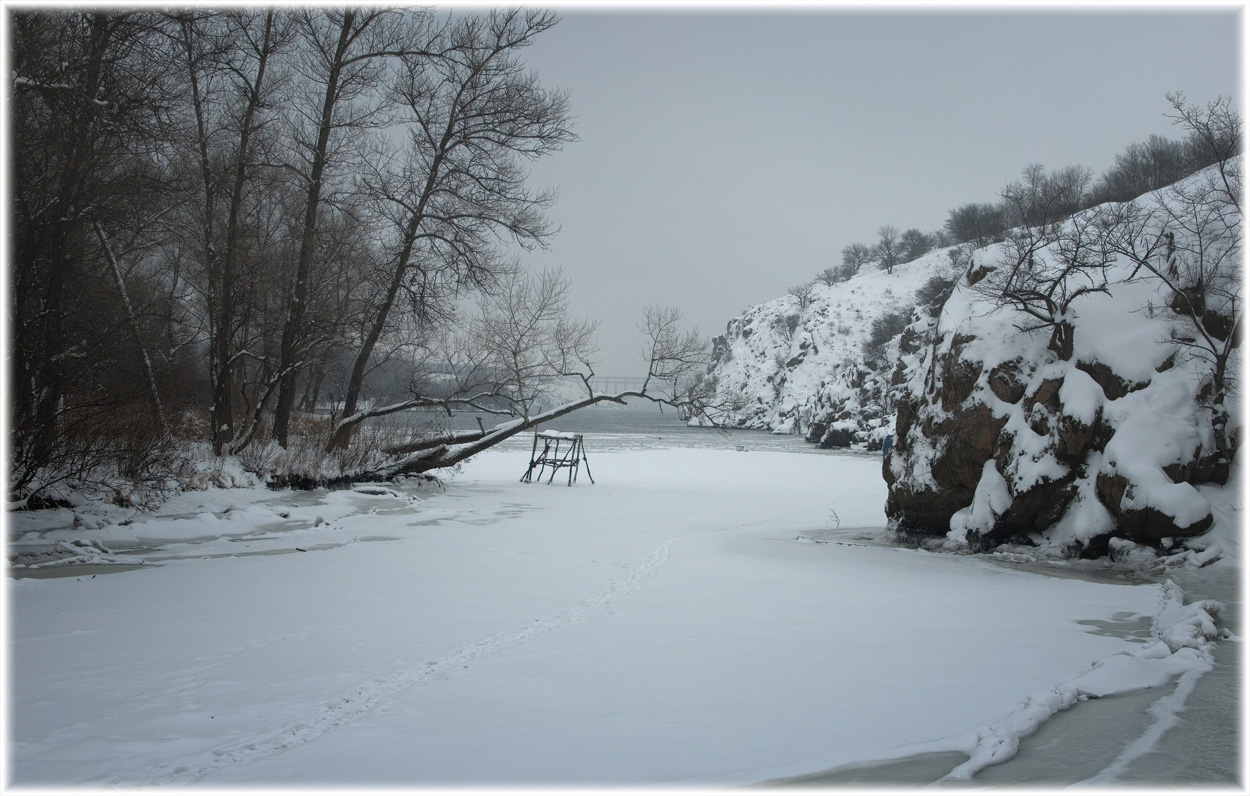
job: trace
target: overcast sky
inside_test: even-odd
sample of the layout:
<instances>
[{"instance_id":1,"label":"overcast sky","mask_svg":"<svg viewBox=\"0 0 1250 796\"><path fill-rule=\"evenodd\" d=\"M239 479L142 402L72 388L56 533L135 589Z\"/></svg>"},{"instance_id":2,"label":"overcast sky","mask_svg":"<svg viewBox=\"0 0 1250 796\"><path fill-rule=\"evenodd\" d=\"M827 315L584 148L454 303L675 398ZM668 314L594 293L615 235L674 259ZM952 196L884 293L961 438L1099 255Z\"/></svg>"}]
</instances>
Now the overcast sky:
<instances>
[{"instance_id":1,"label":"overcast sky","mask_svg":"<svg viewBox=\"0 0 1250 796\"><path fill-rule=\"evenodd\" d=\"M551 214L562 227L549 251L526 255L532 268L561 267L571 280L574 314L600 320L601 375L645 375L637 323L647 303L676 306L707 336L723 333L726 322L749 306L775 298L839 260L843 245L873 241L880 225L938 230L953 206L997 199L997 190L1033 161L1051 168L1080 163L1100 174L1126 145L1154 134L1180 137L1166 117L1165 91L1183 90L1196 103L1231 94L1241 104L1244 13L1240 7L1155 6L1095 12L1074 8L873 9L830 6L811 10L697 10L561 7L561 22L524 53L546 86L568 90L579 141L532 167L534 183L559 187L560 199Z\"/></svg>"}]
</instances>

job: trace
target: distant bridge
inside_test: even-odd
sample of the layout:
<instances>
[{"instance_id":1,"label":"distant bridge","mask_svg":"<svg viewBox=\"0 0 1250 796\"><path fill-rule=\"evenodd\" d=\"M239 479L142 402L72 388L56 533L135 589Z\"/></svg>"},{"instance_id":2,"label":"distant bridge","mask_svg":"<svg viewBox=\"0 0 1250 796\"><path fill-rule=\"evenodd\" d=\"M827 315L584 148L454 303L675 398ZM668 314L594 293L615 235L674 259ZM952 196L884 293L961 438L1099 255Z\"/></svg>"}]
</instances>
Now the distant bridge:
<instances>
[{"instance_id":1,"label":"distant bridge","mask_svg":"<svg viewBox=\"0 0 1250 796\"><path fill-rule=\"evenodd\" d=\"M595 376L591 381L591 387L596 393L617 394L623 392L641 390L647 379L640 377L606 376Z\"/></svg>"}]
</instances>

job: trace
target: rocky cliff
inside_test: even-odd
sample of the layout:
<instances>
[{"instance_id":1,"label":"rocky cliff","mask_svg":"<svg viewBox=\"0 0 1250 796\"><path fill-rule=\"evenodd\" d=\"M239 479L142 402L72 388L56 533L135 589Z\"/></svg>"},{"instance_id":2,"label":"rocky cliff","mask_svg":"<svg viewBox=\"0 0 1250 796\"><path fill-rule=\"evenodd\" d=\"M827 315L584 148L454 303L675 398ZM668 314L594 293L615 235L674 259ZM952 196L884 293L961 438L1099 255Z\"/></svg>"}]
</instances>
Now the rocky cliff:
<instances>
[{"instance_id":1,"label":"rocky cliff","mask_svg":"<svg viewBox=\"0 0 1250 796\"><path fill-rule=\"evenodd\" d=\"M1143 198L1131 208L1142 224L1133 230L1134 257L1103 249L1105 288L1084 293L1060 319L1067 329L1066 347L1054 345L1054 331L980 283L1014 264L1008 243L980 250L944 308L926 351L909 371L898 401L895 445L882 470L889 487L888 516L902 529L942 535L976 549L1006 542L1061 544L1074 554L1102 556L1114 537L1169 550L1211 528L1214 518L1208 491L1229 482L1241 429L1240 405L1232 390L1240 375L1241 359L1235 338L1240 316L1240 212L1221 212L1219 221L1228 234L1189 230L1173 222L1178 215L1169 194ZM1102 207L1069 221L1068 225L1123 218L1122 207ZM1058 245L1040 251L1025 266L1040 270L1068 255ZM1197 314L1183 293L1199 288L1206 303ZM1124 248L1125 239L1100 235L1094 239ZM1153 262L1138 255L1157 241ZM1219 352L1231 352L1220 373Z\"/></svg>"},{"instance_id":2,"label":"rocky cliff","mask_svg":"<svg viewBox=\"0 0 1250 796\"><path fill-rule=\"evenodd\" d=\"M1004 543L1055 546L1067 555L1099 556L1121 544L1144 544L1166 551L1186 546L1201 553L1205 543L1192 541L1215 521L1212 500L1229 507L1242 425L1239 397L1241 290L1240 207L1211 193L1215 178L1209 169L1170 189L1125 205L1095 207L1049 230L1053 239L1021 256L1018 238L974 251L940 250L887 273L872 270L833 286L818 285L806 307L793 294L746 310L715 341L717 362L710 371L722 398L737 397L738 409L717 419L727 425L803 434L817 444L879 450L887 433L895 439L882 471L889 488L887 515L898 530L936 536L953 545L985 550ZM1033 287L1053 276L1050 295L1076 296L1040 324L1028 302L1037 298L1002 277L1010 269L1038 274ZM880 320L892 314L906 317L906 329L883 344L866 346ZM932 293L931 279L946 275L956 283L950 298L929 308L915 297ZM1209 202L1177 207L1206 192ZM1004 285L1018 293L1016 303L1003 298ZM1205 213L1211 216L1200 225L1184 219Z\"/></svg>"}]
</instances>

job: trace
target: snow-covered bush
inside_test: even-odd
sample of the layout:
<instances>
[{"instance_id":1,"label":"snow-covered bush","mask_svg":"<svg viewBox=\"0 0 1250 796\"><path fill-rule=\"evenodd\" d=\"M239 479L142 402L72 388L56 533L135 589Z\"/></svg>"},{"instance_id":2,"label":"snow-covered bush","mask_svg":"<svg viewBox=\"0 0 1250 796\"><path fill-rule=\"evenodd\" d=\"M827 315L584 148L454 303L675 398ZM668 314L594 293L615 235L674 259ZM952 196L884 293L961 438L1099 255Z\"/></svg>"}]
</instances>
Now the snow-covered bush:
<instances>
[{"instance_id":1,"label":"snow-covered bush","mask_svg":"<svg viewBox=\"0 0 1250 796\"><path fill-rule=\"evenodd\" d=\"M912 320L912 311L908 308L899 307L890 310L880 315L872 321L869 333L863 344L863 351L867 361L882 360L886 344L902 333Z\"/></svg>"},{"instance_id":2,"label":"snow-covered bush","mask_svg":"<svg viewBox=\"0 0 1250 796\"><path fill-rule=\"evenodd\" d=\"M327 452L326 444L335 428L332 417L300 416L285 449L271 440L263 444L254 444L237 455L245 470L256 475L272 486L291 486L302 487L351 480L384 467L394 459L387 451L390 446L422 436L422 431L408 421L383 418L364 424L346 447Z\"/></svg>"},{"instance_id":3,"label":"snow-covered bush","mask_svg":"<svg viewBox=\"0 0 1250 796\"><path fill-rule=\"evenodd\" d=\"M956 277L943 274L937 274L931 278L915 292L915 302L917 306L924 309L929 315L934 316L940 314L942 308L954 289L958 281Z\"/></svg>"}]
</instances>

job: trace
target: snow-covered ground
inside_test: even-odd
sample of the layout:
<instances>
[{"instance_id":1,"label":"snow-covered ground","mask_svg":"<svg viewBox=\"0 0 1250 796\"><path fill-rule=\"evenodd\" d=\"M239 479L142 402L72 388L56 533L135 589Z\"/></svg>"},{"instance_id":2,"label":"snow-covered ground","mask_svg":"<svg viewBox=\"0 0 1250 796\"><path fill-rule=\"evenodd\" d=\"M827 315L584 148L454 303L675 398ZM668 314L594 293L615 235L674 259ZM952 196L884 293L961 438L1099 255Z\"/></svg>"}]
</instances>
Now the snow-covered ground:
<instances>
[{"instance_id":1,"label":"snow-covered ground","mask_svg":"<svg viewBox=\"0 0 1250 796\"><path fill-rule=\"evenodd\" d=\"M66 512L10 517L11 553L74 540L83 559L144 566L128 571L61 569L70 576L9 580L8 785L76 785L600 785L734 786L808 774L868 761L957 752L933 779L961 780L1014 753L1020 740L1059 710L1091 698L1154 687L1162 706L1123 737L1106 736L1102 780L1118 778L1177 716L1177 707L1223 645L1208 601L1188 602L1167 578L1056 578L983 559L881 545L885 488L876 456L704 448L606 447L587 439L593 486L584 472L575 486L518 483L529 447L483 453L439 490L422 487L315 493L221 490L181 495L156 516L98 518Z\"/></svg>"}]
</instances>

